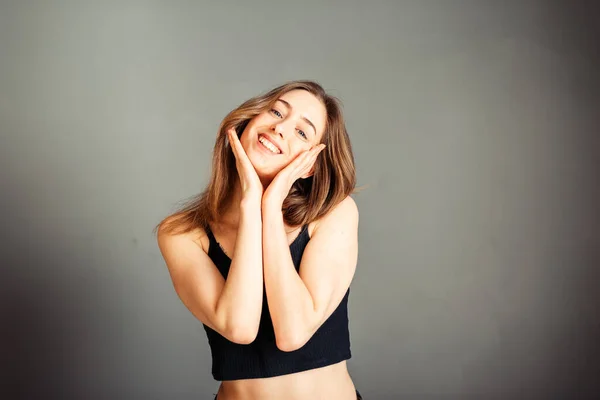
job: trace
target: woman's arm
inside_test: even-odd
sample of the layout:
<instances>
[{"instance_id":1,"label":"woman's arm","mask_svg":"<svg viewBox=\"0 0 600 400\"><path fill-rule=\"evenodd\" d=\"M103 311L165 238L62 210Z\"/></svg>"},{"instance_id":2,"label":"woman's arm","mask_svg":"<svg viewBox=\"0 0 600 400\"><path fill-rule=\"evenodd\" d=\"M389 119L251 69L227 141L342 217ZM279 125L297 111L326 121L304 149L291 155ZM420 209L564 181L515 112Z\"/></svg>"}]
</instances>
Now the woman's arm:
<instances>
[{"instance_id":1,"label":"woman's arm","mask_svg":"<svg viewBox=\"0 0 600 400\"><path fill-rule=\"evenodd\" d=\"M240 217L238 230L230 268L227 279L216 305L216 312L221 318L229 332L239 331L238 337L243 337L247 343L254 341L258 332L262 308L263 292L263 273L262 240L261 235L262 231L261 210L260 201L254 201L242 200L240 207Z\"/></svg>"},{"instance_id":2,"label":"woman's arm","mask_svg":"<svg viewBox=\"0 0 600 400\"><path fill-rule=\"evenodd\" d=\"M283 217L280 205L263 202L263 245L264 277L269 309L275 332L277 347L284 351L293 351L303 346L337 307L345 294L353 278L356 267L358 252L357 234L358 228L358 210L352 197L348 197L320 221L304 251L299 272L294 267L284 227Z\"/></svg>"},{"instance_id":3,"label":"woman's arm","mask_svg":"<svg viewBox=\"0 0 600 400\"><path fill-rule=\"evenodd\" d=\"M174 236L158 232L158 243L170 273L177 294L191 313L203 323L233 342L243 344L251 343L257 335L262 307L263 288L261 234L262 229L260 201L243 201L240 207L240 221L229 274L226 280L202 248L192 239L191 235L178 235Z\"/></svg>"}]
</instances>

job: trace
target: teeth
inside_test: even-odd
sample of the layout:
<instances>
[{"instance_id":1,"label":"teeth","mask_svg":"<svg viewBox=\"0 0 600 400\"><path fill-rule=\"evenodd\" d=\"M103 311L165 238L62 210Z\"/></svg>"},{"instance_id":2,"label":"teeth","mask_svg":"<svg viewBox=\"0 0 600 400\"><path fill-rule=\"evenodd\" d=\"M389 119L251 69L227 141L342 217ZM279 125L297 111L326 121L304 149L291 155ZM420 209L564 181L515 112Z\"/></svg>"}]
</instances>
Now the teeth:
<instances>
[{"instance_id":1,"label":"teeth","mask_svg":"<svg viewBox=\"0 0 600 400\"><path fill-rule=\"evenodd\" d=\"M259 139L260 142L266 147L274 153L279 154L279 151L277 147L263 137L261 136Z\"/></svg>"}]
</instances>

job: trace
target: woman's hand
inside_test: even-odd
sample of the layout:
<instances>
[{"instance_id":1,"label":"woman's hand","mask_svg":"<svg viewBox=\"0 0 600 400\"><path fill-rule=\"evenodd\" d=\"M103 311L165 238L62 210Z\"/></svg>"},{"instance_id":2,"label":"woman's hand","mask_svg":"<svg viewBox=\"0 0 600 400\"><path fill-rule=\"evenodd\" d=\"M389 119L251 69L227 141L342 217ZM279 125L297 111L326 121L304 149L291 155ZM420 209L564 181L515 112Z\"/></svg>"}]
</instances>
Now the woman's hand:
<instances>
[{"instance_id":1,"label":"woman's hand","mask_svg":"<svg viewBox=\"0 0 600 400\"><path fill-rule=\"evenodd\" d=\"M242 146L237 135L235 128L230 128L227 132L228 138L233 152L236 159L236 165L240 179L243 199L256 199L259 203L263 194L263 186L254 168Z\"/></svg>"},{"instance_id":2,"label":"woman's hand","mask_svg":"<svg viewBox=\"0 0 600 400\"><path fill-rule=\"evenodd\" d=\"M287 166L276 175L265 191L262 197L262 203L263 207L275 207L280 211L283 203L295 181L300 178L306 178L312 175L313 171L312 169L319 153L325 148L325 144L320 144L300 154Z\"/></svg>"}]
</instances>

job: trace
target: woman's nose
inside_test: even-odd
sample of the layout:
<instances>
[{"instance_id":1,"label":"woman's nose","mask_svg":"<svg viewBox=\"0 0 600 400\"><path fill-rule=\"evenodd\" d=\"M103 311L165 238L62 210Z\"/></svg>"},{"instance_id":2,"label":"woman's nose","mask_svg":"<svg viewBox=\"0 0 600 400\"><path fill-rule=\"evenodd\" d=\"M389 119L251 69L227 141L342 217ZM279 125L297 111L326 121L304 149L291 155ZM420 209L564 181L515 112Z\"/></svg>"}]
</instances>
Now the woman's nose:
<instances>
[{"instance_id":1,"label":"woman's nose","mask_svg":"<svg viewBox=\"0 0 600 400\"><path fill-rule=\"evenodd\" d=\"M284 131L285 129L284 124L280 123L279 124L275 124L273 127L274 132L280 136L282 139L284 136Z\"/></svg>"}]
</instances>

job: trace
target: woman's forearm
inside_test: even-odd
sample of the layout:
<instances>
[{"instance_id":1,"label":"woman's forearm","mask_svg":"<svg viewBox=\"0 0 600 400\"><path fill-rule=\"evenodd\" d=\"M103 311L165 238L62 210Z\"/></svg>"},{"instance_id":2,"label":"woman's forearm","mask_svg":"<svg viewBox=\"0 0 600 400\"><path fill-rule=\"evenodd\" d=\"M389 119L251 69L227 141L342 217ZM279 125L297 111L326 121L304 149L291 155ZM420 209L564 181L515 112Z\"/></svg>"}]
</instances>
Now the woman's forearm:
<instances>
[{"instance_id":1,"label":"woman's forearm","mask_svg":"<svg viewBox=\"0 0 600 400\"><path fill-rule=\"evenodd\" d=\"M230 269L219 300L216 306L216 313L223 322L231 337L236 338L241 342L251 343L257 335L262 308L263 288L263 271L261 206L260 199L255 201L251 200L241 200L239 225Z\"/></svg>"},{"instance_id":2,"label":"woman's forearm","mask_svg":"<svg viewBox=\"0 0 600 400\"><path fill-rule=\"evenodd\" d=\"M281 211L263 207L263 248L265 285L269 308L278 348L285 351L290 351L297 348L305 342L306 336L314 310L313 300L306 286L295 269L291 255Z\"/></svg>"}]
</instances>

